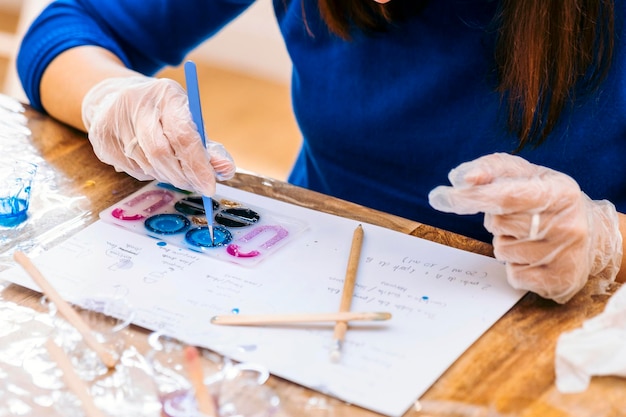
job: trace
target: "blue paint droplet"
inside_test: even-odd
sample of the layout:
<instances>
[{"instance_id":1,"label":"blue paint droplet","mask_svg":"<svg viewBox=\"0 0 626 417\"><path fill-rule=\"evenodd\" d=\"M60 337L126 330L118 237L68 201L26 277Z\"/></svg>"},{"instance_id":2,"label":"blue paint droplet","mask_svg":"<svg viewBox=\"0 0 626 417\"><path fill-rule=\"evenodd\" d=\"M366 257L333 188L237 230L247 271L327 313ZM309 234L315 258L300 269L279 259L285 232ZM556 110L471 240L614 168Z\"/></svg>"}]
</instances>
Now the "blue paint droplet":
<instances>
[{"instance_id":1,"label":"blue paint droplet","mask_svg":"<svg viewBox=\"0 0 626 417\"><path fill-rule=\"evenodd\" d=\"M428 300L430 298L427 296L422 296L423 301L424 300Z\"/></svg>"},{"instance_id":2,"label":"blue paint droplet","mask_svg":"<svg viewBox=\"0 0 626 417\"><path fill-rule=\"evenodd\" d=\"M167 245L167 243L163 241L159 241L158 243L157 241L157 246L162 246L162 247Z\"/></svg>"},{"instance_id":3,"label":"blue paint droplet","mask_svg":"<svg viewBox=\"0 0 626 417\"><path fill-rule=\"evenodd\" d=\"M233 308L231 311L231 313L235 314L239 314L240 310L237 308Z\"/></svg>"}]
</instances>

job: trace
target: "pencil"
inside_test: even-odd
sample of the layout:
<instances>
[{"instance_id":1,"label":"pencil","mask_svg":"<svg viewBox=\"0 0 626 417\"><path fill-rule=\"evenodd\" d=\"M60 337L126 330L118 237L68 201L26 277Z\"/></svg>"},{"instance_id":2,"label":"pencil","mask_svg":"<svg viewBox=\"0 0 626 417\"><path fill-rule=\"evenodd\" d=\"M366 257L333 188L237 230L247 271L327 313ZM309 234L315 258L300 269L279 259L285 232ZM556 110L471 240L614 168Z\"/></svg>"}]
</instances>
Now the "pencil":
<instances>
[{"instance_id":1,"label":"pencil","mask_svg":"<svg viewBox=\"0 0 626 417\"><path fill-rule=\"evenodd\" d=\"M363 229L360 223L354 231L344 282L340 304L339 312L346 312L350 310L354 289L356 282L358 265L359 263L363 239ZM331 349L330 357L333 362L338 362L341 356L341 351L348 325L348 321L340 320L336 322L334 329L333 342Z\"/></svg>"},{"instance_id":2,"label":"pencil","mask_svg":"<svg viewBox=\"0 0 626 417\"><path fill-rule=\"evenodd\" d=\"M378 321L389 320L391 317L391 313L385 312L348 312L314 313L290 314L270 314L248 315L219 315L211 318L211 323L218 325L261 325L284 324L294 324L324 322L336 322L340 321L344 322L353 321Z\"/></svg>"},{"instance_id":3,"label":"pencil","mask_svg":"<svg viewBox=\"0 0 626 417\"><path fill-rule=\"evenodd\" d=\"M16 251L13 256L15 261L19 263L48 298L50 302L54 303L58 310L70 324L74 326L81 335L87 346L94 350L104 364L109 368L114 368L119 360L114 355L107 351L103 345L97 341L88 325L72 307L68 302L64 300L56 290L36 267L27 255L20 251Z\"/></svg>"},{"instance_id":4,"label":"pencil","mask_svg":"<svg viewBox=\"0 0 626 417\"><path fill-rule=\"evenodd\" d=\"M66 353L52 339L48 339L46 343L46 347L52 360L56 362L59 367L62 371L62 375L65 382L70 391L76 395L80 401L87 417L104 417L104 415L96 406L89 392L88 388L75 371Z\"/></svg>"}]
</instances>

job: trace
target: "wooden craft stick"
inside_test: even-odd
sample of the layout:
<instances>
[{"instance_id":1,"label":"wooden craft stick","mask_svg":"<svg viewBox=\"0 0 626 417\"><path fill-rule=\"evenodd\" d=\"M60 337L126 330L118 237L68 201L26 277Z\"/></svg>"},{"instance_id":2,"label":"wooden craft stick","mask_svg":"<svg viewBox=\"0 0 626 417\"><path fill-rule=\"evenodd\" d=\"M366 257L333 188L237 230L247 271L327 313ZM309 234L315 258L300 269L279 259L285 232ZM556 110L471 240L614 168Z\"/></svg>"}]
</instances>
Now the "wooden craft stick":
<instances>
[{"instance_id":1,"label":"wooden craft stick","mask_svg":"<svg viewBox=\"0 0 626 417\"><path fill-rule=\"evenodd\" d=\"M317 323L315 322L335 322L339 321L343 322L356 321L381 321L391 319L391 313L387 312L348 312L313 313L293 314L270 314L248 315L237 315L239 314L214 316L211 320L211 324L222 325L261 325L284 324Z\"/></svg>"},{"instance_id":2,"label":"wooden craft stick","mask_svg":"<svg viewBox=\"0 0 626 417\"><path fill-rule=\"evenodd\" d=\"M82 336L88 347L94 350L104 364L109 368L114 368L119 360L112 353L108 352L102 344L97 341L90 328L86 323L67 301L65 301L55 289L36 267L27 255L20 251L15 251L13 256L16 262L18 262L34 281L39 286L50 302L54 303L58 310L72 326L73 325Z\"/></svg>"},{"instance_id":3,"label":"wooden craft stick","mask_svg":"<svg viewBox=\"0 0 626 417\"><path fill-rule=\"evenodd\" d=\"M62 371L63 379L70 391L74 393L78 398L87 417L104 417L104 415L96 406L89 392L88 388L75 371L70 360L63 349L56 344L51 338L46 341L46 347L52 360L56 362Z\"/></svg>"},{"instance_id":4,"label":"wooden craft stick","mask_svg":"<svg viewBox=\"0 0 626 417\"><path fill-rule=\"evenodd\" d=\"M193 387L198 408L203 417L217 417L216 405L212 396L204 383L204 376L200 359L199 353L197 348L193 346L186 346L184 349L184 356L187 372L191 383Z\"/></svg>"},{"instance_id":5,"label":"wooden craft stick","mask_svg":"<svg viewBox=\"0 0 626 417\"><path fill-rule=\"evenodd\" d=\"M360 223L355 230L353 236L350 254L346 271L340 304L339 312L346 312L350 310L354 289L356 283L357 273L360 257L364 232ZM348 325L348 321L341 320L336 322L334 329L333 342L330 355L332 361L338 361L341 355L341 351Z\"/></svg>"}]
</instances>

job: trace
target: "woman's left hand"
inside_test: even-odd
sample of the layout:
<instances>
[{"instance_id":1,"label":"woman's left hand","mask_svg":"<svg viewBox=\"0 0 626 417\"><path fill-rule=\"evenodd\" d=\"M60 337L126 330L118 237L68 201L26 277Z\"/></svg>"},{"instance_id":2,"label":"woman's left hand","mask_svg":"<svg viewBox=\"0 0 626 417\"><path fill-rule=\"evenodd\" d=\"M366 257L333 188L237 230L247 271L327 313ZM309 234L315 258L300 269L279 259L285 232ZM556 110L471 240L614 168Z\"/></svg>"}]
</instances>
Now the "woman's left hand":
<instances>
[{"instance_id":1,"label":"woman's left hand","mask_svg":"<svg viewBox=\"0 0 626 417\"><path fill-rule=\"evenodd\" d=\"M575 180L564 174L545 167L532 164L520 157L497 152L460 165L449 173L450 186L440 186L429 192L430 205L441 211L462 214L485 213L484 227L493 234L494 255L497 259L506 262L507 279L514 288L528 290L560 303L568 302L585 284L589 276L599 276L613 282L621 264L622 254L622 239L617 212L613 204L606 200L593 201L581 191Z\"/></svg>"}]
</instances>

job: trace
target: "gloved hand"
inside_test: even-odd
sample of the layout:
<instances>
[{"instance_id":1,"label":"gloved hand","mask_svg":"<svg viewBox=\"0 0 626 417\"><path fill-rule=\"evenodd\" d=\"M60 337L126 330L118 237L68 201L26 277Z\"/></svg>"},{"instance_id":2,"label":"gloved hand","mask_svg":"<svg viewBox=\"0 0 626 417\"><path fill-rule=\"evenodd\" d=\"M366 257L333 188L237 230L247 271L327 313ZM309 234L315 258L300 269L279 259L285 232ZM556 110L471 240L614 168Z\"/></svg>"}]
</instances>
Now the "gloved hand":
<instances>
[{"instance_id":1,"label":"gloved hand","mask_svg":"<svg viewBox=\"0 0 626 417\"><path fill-rule=\"evenodd\" d=\"M441 211L465 214L485 213L484 227L493 234L494 256L506 263L507 279L514 288L528 290L560 303L565 303L585 285L589 276L596 276L613 281L621 265L622 251L622 239L617 212L613 204L605 200L593 201L582 192L577 184L571 177L548 168L532 164L519 157L497 152L460 165L448 174L452 187L438 186L429 193L429 201L432 207Z\"/></svg>"},{"instance_id":2,"label":"gloved hand","mask_svg":"<svg viewBox=\"0 0 626 417\"><path fill-rule=\"evenodd\" d=\"M113 166L119 171L123 171L140 180L156 179L179 188L211 196L215 193L215 179L229 179L234 175L236 167L231 157L221 144L207 141L206 150L192 119L185 90L174 80L137 76L125 78L113 78L102 81L88 92L82 102L82 117L95 153L100 160Z\"/></svg>"}]
</instances>

